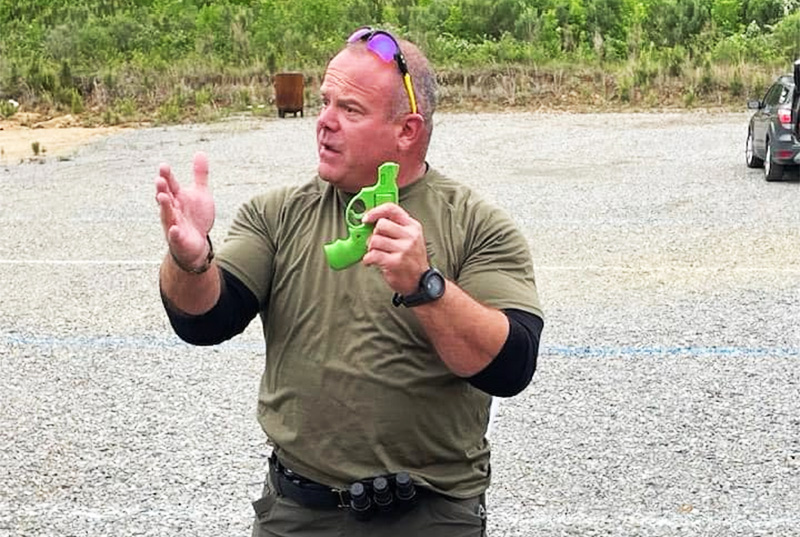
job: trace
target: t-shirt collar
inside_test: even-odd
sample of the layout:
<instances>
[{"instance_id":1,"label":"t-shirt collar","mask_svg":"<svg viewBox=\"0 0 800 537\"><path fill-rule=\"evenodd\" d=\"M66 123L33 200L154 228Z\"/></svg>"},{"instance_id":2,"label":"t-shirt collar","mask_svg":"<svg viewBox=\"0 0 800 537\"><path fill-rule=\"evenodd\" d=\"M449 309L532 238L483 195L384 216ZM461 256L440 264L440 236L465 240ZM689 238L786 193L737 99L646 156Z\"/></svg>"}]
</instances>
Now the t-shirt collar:
<instances>
[{"instance_id":1,"label":"t-shirt collar","mask_svg":"<svg viewBox=\"0 0 800 537\"><path fill-rule=\"evenodd\" d=\"M420 188L430 174L431 170L429 163L425 160L425 174L419 179L409 185L400 188L400 199L406 198L410 196ZM338 201L344 208L357 193L348 193L325 182L330 188L334 188ZM322 179L319 180L324 182Z\"/></svg>"}]
</instances>

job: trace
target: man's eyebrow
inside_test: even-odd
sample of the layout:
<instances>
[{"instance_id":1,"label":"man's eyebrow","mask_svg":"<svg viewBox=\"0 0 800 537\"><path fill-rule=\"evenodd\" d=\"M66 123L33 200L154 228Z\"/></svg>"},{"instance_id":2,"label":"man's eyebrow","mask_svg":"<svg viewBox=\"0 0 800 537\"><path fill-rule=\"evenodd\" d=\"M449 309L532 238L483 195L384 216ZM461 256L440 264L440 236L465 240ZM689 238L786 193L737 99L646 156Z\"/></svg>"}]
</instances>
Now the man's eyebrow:
<instances>
[{"instance_id":1,"label":"man's eyebrow","mask_svg":"<svg viewBox=\"0 0 800 537\"><path fill-rule=\"evenodd\" d=\"M342 106L347 106L361 109L365 109L363 104L362 101L352 97L340 97L337 101L337 105Z\"/></svg>"}]
</instances>

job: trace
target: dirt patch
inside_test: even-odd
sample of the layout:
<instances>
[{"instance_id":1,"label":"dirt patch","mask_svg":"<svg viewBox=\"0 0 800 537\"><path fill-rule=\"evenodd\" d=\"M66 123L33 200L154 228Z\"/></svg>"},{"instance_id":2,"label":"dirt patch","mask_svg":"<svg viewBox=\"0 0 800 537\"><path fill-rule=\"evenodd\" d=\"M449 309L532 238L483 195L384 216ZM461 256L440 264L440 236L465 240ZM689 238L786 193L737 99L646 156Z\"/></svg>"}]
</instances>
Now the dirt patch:
<instances>
[{"instance_id":1,"label":"dirt patch","mask_svg":"<svg viewBox=\"0 0 800 537\"><path fill-rule=\"evenodd\" d=\"M0 164L14 164L30 159L53 157L64 157L73 153L78 147L96 139L119 131L123 127L103 127L89 128L80 126L80 121L73 116L69 115L52 118L43 117L36 114L17 114L12 119L0 121ZM38 146L38 155L34 149Z\"/></svg>"}]
</instances>

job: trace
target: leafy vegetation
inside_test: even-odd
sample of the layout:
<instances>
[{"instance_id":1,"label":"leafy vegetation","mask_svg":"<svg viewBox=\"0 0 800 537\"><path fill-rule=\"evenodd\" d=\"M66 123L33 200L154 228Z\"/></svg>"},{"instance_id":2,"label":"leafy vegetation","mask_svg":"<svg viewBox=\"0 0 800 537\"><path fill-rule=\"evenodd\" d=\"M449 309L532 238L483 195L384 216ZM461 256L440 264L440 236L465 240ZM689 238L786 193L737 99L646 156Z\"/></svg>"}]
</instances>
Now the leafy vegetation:
<instances>
[{"instance_id":1,"label":"leafy vegetation","mask_svg":"<svg viewBox=\"0 0 800 537\"><path fill-rule=\"evenodd\" d=\"M306 75L308 100L314 103L316 87L326 64L354 28L366 23L387 28L416 42L425 50L441 75L443 105L525 106L587 103L599 106L616 103L646 106L723 104L761 93L776 73L788 71L792 61L800 56L800 0L88 0L78 3L49 0L0 0L0 100L15 99L27 110L80 114L95 122L110 123L148 119L172 123L189 117L208 120L234 110L260 110L271 101L271 76L280 71L301 71Z\"/></svg>"}]
</instances>

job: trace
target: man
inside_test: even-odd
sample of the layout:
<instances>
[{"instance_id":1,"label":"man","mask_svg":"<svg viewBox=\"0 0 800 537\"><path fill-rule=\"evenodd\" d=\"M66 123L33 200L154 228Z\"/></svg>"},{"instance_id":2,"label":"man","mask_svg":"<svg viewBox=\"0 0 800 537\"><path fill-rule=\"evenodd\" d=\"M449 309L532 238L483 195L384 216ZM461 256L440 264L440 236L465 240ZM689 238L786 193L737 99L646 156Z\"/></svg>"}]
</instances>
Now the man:
<instances>
[{"instance_id":1,"label":"man","mask_svg":"<svg viewBox=\"0 0 800 537\"><path fill-rule=\"evenodd\" d=\"M432 132L436 79L418 48L381 31L360 28L328 66L321 89L322 106L317 123L319 175L307 184L275 190L256 197L242 208L216 258L208 234L214 220L214 204L208 190L208 167L204 155L194 158L195 185L183 189L164 164L155 185L169 251L161 267L160 284L166 310L177 334L193 344L215 344L240 333L257 313L261 316L266 342L266 361L259 394L258 419L274 449L263 498L253 503L257 516L252 535L477 536L485 534L484 494L489 484L489 445L485 439L491 396L512 396L526 387L534 372L542 323L528 246L509 218L464 187L430 169L425 159ZM399 204L383 203L365 214L363 221L376 224L362 262L335 272L327 264L322 245L347 235L343 210L357 191L376 182L378 166L387 161L398 163Z\"/></svg>"}]
</instances>

